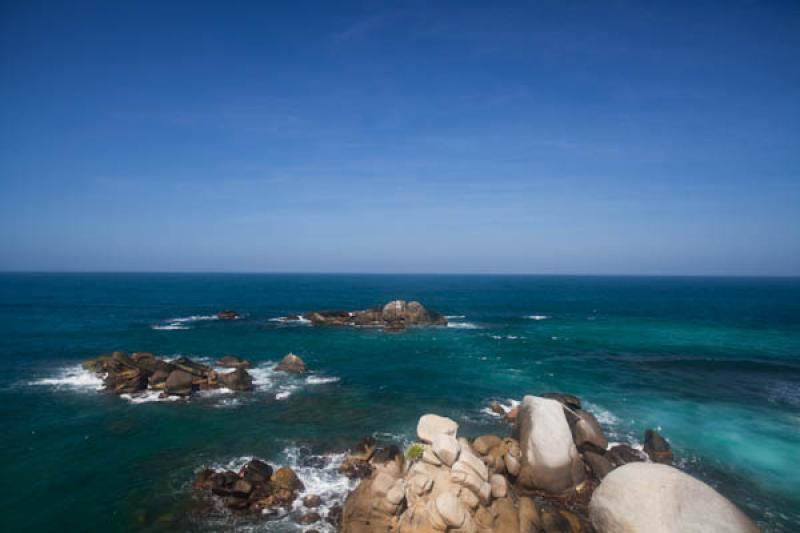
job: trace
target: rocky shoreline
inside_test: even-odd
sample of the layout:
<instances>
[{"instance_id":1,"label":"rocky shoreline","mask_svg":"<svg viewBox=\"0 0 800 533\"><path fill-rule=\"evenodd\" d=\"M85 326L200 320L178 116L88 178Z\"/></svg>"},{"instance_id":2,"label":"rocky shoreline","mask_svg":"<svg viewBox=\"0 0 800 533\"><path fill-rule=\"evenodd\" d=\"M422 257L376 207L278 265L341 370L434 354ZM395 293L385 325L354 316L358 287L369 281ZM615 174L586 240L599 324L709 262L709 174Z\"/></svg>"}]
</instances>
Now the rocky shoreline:
<instances>
[{"instance_id":1,"label":"rocky shoreline","mask_svg":"<svg viewBox=\"0 0 800 533\"><path fill-rule=\"evenodd\" d=\"M379 445L372 437L365 438L350 450L338 469L345 476L360 481L341 504L331 505L324 514L314 509L320 505L319 495L305 494L299 478L289 467L273 468L256 458L238 472L203 470L193 484L234 512L259 512L267 519L287 515L296 499L302 502L302 512L294 512L291 519L308 533L330 528L346 533L424 533L447 532L472 533L663 533L681 531L748 533L759 531L752 521L713 488L672 466L673 453L667 440L654 429L645 431L643 452L627 444L610 445L595 417L572 395L551 393L523 398L506 435L488 434L469 439L458 435L459 425L451 419L428 413L419 418L416 433L417 441L403 450L392 444Z\"/></svg>"}]
</instances>

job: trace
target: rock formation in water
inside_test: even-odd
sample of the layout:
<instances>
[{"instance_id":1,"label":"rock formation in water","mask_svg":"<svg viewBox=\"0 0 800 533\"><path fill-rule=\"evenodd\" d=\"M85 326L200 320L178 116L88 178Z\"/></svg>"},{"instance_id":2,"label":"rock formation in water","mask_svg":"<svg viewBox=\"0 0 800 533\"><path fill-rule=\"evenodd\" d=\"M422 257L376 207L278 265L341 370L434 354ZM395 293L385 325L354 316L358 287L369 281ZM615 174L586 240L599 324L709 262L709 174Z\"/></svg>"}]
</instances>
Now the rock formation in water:
<instances>
[{"instance_id":1,"label":"rock formation in water","mask_svg":"<svg viewBox=\"0 0 800 533\"><path fill-rule=\"evenodd\" d=\"M350 477L363 479L343 504L341 531L348 533L375 533L379 532L418 533L450 532L469 533L597 532L664 533L671 531L719 531L731 533L751 533L758 530L753 523L730 502L707 485L674 468L648 461L672 461L670 445L656 431L648 430L645 439L646 455L623 443L608 449L608 441L595 417L581 409L580 400L572 395L550 393L546 396L526 396L520 405L512 438L486 434L470 441L459 436L456 421L429 413L420 418L416 431L419 442L409 447L405 456L396 447L378 448L373 438L364 439L346 458L340 469Z\"/></svg>"},{"instance_id":2,"label":"rock formation in water","mask_svg":"<svg viewBox=\"0 0 800 533\"><path fill-rule=\"evenodd\" d=\"M407 302L403 300L395 300L383 306L365 310L351 311L338 310L314 311L304 314L304 318L310 321L312 325L367 327L381 328L392 331L397 331L416 326L447 325L447 319L441 315L427 309L420 303L415 301Z\"/></svg>"},{"instance_id":3,"label":"rock formation in water","mask_svg":"<svg viewBox=\"0 0 800 533\"><path fill-rule=\"evenodd\" d=\"M216 315L218 319L223 320L235 320L240 318L241 316L237 311L231 310L222 310L224 311L219 311Z\"/></svg>"},{"instance_id":4,"label":"rock formation in water","mask_svg":"<svg viewBox=\"0 0 800 533\"><path fill-rule=\"evenodd\" d=\"M184 357L169 361L156 358L152 353L134 353L130 356L123 352L115 352L83 362L83 367L88 370L94 372L103 379L105 391L117 394L135 394L150 390L162 391L161 395L188 396L198 390L213 389L223 387L238 391L248 391L253 389L252 376L244 369L250 366L249 361L233 356L226 356L220 362L234 370L227 373L218 373L212 368Z\"/></svg>"}]
</instances>

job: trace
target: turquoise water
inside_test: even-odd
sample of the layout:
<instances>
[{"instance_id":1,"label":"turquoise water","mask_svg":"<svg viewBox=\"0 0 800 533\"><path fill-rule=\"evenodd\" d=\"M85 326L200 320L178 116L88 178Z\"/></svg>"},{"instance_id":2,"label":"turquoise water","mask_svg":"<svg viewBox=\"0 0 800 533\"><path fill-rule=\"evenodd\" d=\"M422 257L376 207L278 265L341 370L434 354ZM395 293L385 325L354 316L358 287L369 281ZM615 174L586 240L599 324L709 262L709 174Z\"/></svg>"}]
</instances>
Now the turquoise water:
<instances>
[{"instance_id":1,"label":"turquoise water","mask_svg":"<svg viewBox=\"0 0 800 533\"><path fill-rule=\"evenodd\" d=\"M645 427L659 427L672 444L681 467L718 488L768 531L800 530L800 279L310 275L2 274L0 278L0 413L4 435L0 456L3 472L2 517L10 530L221 530L240 522L220 511L204 512L189 486L194 472L205 466L228 464L253 455L298 466L313 489L339 493L348 487L332 468L312 469L367 433L408 442L420 415L431 411L456 418L467 435L508 429L483 411L489 400L520 398L523 394L564 390L581 396L600 419L612 440L641 440ZM257 390L251 394L215 394L172 403L98 395L95 382L76 368L80 360L112 349L213 359L226 354L242 355L256 363ZM455 326L392 334L371 330L319 329L301 325L285 325L269 319L317 308L364 308L396 298L417 299L453 319ZM289 350L301 355L314 372L311 378L289 378L269 372L270 366ZM238 309L245 317L235 323L204 319L223 308ZM291 530L286 520L260 524L268 530Z\"/></svg>"}]
</instances>

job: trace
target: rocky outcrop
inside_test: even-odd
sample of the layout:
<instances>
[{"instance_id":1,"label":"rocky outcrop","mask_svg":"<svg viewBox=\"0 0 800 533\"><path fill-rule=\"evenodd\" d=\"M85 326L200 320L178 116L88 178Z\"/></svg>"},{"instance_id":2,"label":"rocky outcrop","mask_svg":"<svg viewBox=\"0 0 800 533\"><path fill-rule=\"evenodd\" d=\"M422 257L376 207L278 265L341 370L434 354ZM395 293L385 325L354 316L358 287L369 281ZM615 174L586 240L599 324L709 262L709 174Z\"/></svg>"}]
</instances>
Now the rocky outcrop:
<instances>
[{"instance_id":1,"label":"rocky outcrop","mask_svg":"<svg viewBox=\"0 0 800 533\"><path fill-rule=\"evenodd\" d=\"M524 396L517 421L518 431L522 453L521 468L517 482L527 489L557 493L572 489L586 478L583 461L576 447L561 403L555 400L536 396Z\"/></svg>"},{"instance_id":2,"label":"rocky outcrop","mask_svg":"<svg viewBox=\"0 0 800 533\"><path fill-rule=\"evenodd\" d=\"M292 469L286 466L273 470L272 466L258 459L253 459L243 466L239 471L206 469L198 474L193 484L194 489L206 491L210 496L219 498L222 504L230 509L260 512L269 509L282 508L289 509L300 491L304 489L303 483Z\"/></svg>"},{"instance_id":3,"label":"rocky outcrop","mask_svg":"<svg viewBox=\"0 0 800 533\"><path fill-rule=\"evenodd\" d=\"M219 311L216 315L218 319L223 320L235 320L240 318L240 314L236 311L232 310L222 310L224 311Z\"/></svg>"},{"instance_id":4,"label":"rocky outcrop","mask_svg":"<svg viewBox=\"0 0 800 533\"><path fill-rule=\"evenodd\" d=\"M306 313L303 317L314 325L368 327L375 327L393 331L403 330L409 327L417 326L446 325L448 321L444 317L427 309L420 303L415 301L407 302L403 300L395 300L380 307L364 310L350 311L338 310L316 311Z\"/></svg>"},{"instance_id":5,"label":"rocky outcrop","mask_svg":"<svg viewBox=\"0 0 800 533\"><path fill-rule=\"evenodd\" d=\"M495 473L487 466L486 457L475 450L467 440L457 436L458 425L450 419L433 415L425 415L419 421L417 435L424 450L419 459L374 463L374 472L349 495L344 506L342 531L352 533L395 531L402 533L429 533L445 531L475 532L482 531L520 532L520 513L523 512L525 520L531 520L530 505L522 512L511 493L510 485L505 475ZM479 448L488 454L496 448L502 448L495 455L501 459L519 445L512 439L493 439L486 437L478 444Z\"/></svg>"},{"instance_id":6,"label":"rocky outcrop","mask_svg":"<svg viewBox=\"0 0 800 533\"><path fill-rule=\"evenodd\" d=\"M190 396L194 391L223 387L238 391L253 390L252 377L244 369L249 363L242 359L228 356L220 361L227 361L236 368L233 372L219 375L213 368L184 357L169 361L156 358L153 354L140 352L129 355L123 352L115 352L83 362L83 366L103 379L105 391L117 394L139 394L149 389L162 391L161 395Z\"/></svg>"},{"instance_id":7,"label":"rocky outcrop","mask_svg":"<svg viewBox=\"0 0 800 533\"><path fill-rule=\"evenodd\" d=\"M303 359L292 353L288 353L276 366L274 370L286 372L292 374L302 374L306 372L307 368Z\"/></svg>"},{"instance_id":8,"label":"rocky outcrop","mask_svg":"<svg viewBox=\"0 0 800 533\"><path fill-rule=\"evenodd\" d=\"M240 357L232 355L226 355L221 358L216 362L217 366L223 368L230 368L237 369L241 368L245 369L250 368L251 364L250 362Z\"/></svg>"},{"instance_id":9,"label":"rocky outcrop","mask_svg":"<svg viewBox=\"0 0 800 533\"><path fill-rule=\"evenodd\" d=\"M589 509L592 524L599 533L614 533L622 531L633 533L668 533L680 531L705 531L721 533L757 533L758 527L728 500L706 484L672 467L651 463L632 463L621 467L608 474L592 496Z\"/></svg>"}]
</instances>

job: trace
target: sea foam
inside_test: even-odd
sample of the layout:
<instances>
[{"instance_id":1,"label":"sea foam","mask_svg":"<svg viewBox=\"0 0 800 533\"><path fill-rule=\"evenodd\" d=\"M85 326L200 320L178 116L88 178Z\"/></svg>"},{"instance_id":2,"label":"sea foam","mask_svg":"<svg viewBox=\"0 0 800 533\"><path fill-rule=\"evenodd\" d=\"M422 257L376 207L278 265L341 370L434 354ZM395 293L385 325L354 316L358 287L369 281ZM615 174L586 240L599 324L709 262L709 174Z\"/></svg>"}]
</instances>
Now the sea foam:
<instances>
[{"instance_id":1,"label":"sea foam","mask_svg":"<svg viewBox=\"0 0 800 533\"><path fill-rule=\"evenodd\" d=\"M67 388L91 390L102 390L103 386L103 379L96 374L85 369L79 365L75 365L61 370L57 376L42 378L30 381L28 385L40 385L49 386L57 388Z\"/></svg>"}]
</instances>

